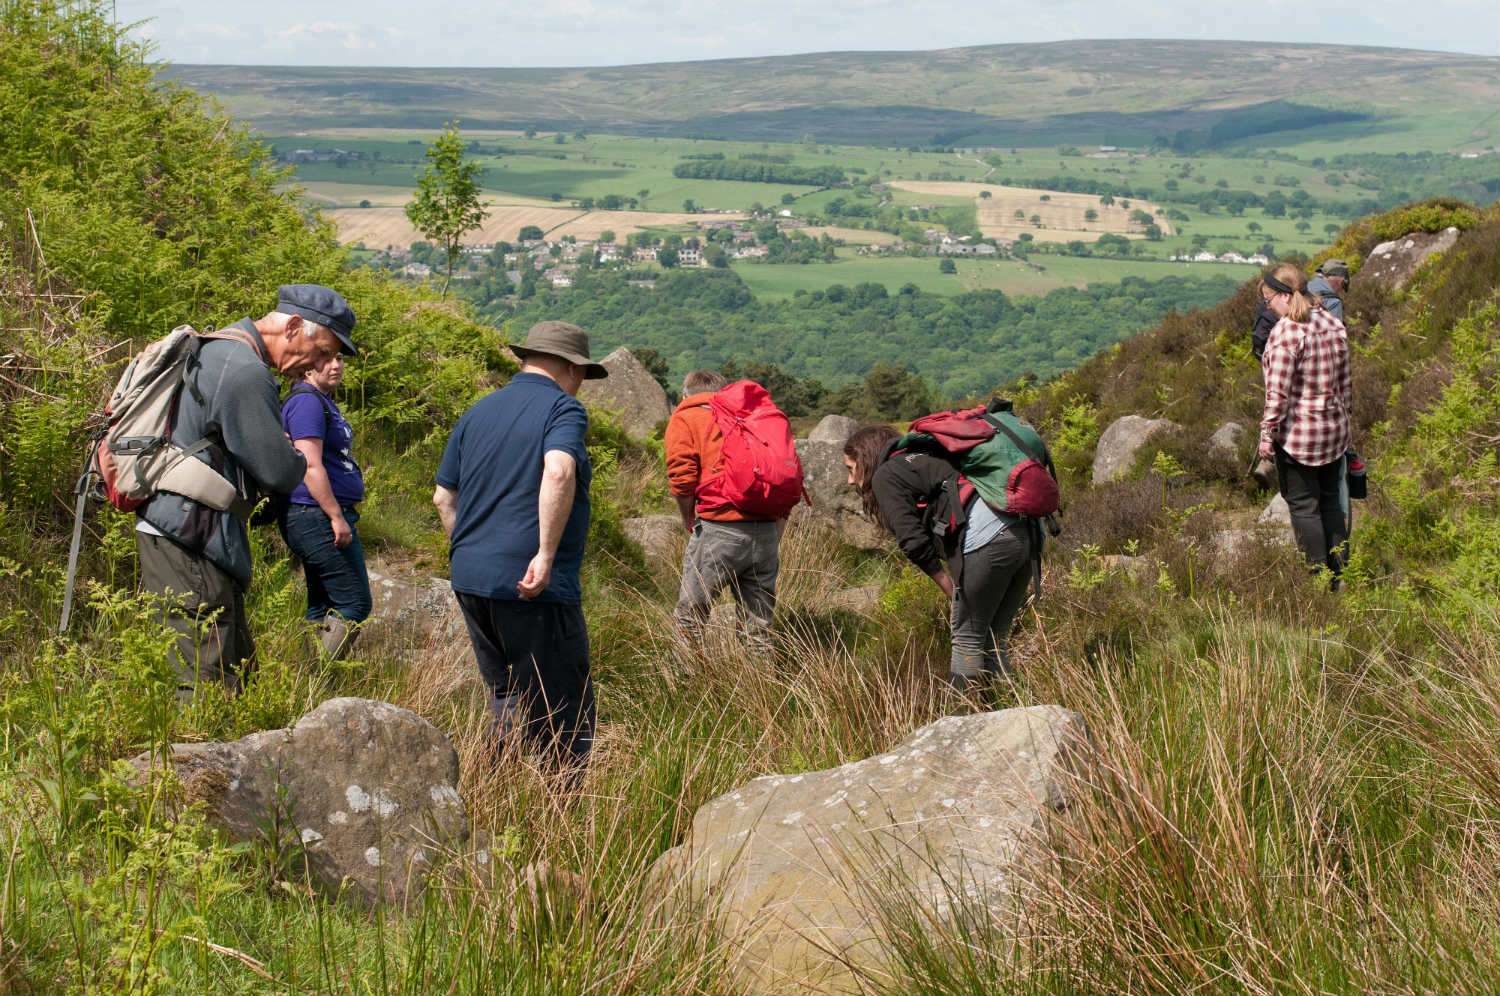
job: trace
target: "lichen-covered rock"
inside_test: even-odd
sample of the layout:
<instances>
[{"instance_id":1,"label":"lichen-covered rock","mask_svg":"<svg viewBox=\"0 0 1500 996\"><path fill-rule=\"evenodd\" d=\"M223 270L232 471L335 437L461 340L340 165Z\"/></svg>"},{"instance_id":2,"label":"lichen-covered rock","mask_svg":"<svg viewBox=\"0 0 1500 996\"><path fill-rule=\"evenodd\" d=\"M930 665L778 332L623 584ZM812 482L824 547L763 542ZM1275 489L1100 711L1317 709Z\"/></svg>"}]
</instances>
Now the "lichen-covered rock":
<instances>
[{"instance_id":1,"label":"lichen-covered rock","mask_svg":"<svg viewBox=\"0 0 1500 996\"><path fill-rule=\"evenodd\" d=\"M322 703L290 728L255 733L234 742L173 744L169 755L188 801L203 801L210 820L238 840L256 840L274 834L283 846L301 846L313 879L329 893L405 908L424 886L434 850L464 843L469 834L469 821L457 790L459 757L446 736L415 713L387 703L355 698L335 698ZM153 757L146 752L130 762L143 777L152 770Z\"/></svg>"},{"instance_id":2,"label":"lichen-covered rock","mask_svg":"<svg viewBox=\"0 0 1500 996\"><path fill-rule=\"evenodd\" d=\"M372 600L372 613L367 626L404 631L422 637L433 635L446 642L466 640L466 629L461 612L448 578L430 577L411 578L403 576L383 563L375 562L368 569Z\"/></svg>"},{"instance_id":3,"label":"lichen-covered rock","mask_svg":"<svg viewBox=\"0 0 1500 996\"><path fill-rule=\"evenodd\" d=\"M675 568L680 566L687 539L687 534L680 516L668 514L656 514L625 519L622 524L624 531L629 538L640 545L647 560L657 568Z\"/></svg>"},{"instance_id":4,"label":"lichen-covered rock","mask_svg":"<svg viewBox=\"0 0 1500 996\"><path fill-rule=\"evenodd\" d=\"M1178 431L1181 427L1167 419L1149 419L1135 415L1127 415L1116 420L1103 432L1097 444L1092 469L1092 484L1096 486L1115 480L1127 472L1133 465L1140 450L1152 436L1160 432Z\"/></svg>"},{"instance_id":5,"label":"lichen-covered rock","mask_svg":"<svg viewBox=\"0 0 1500 996\"><path fill-rule=\"evenodd\" d=\"M717 918L730 945L737 988L753 991L853 992L892 983L881 914L919 911L936 930L968 909L987 907L1007 916L1028 879L1029 858L1048 811L1064 809L1091 760L1085 728L1079 715L1057 706L1038 706L977 715L948 717L920 729L888 753L824 771L761 777L704 805L694 815L689 842L664 854L653 868L654 894L665 895L667 907L702 911Z\"/></svg>"},{"instance_id":6,"label":"lichen-covered rock","mask_svg":"<svg viewBox=\"0 0 1500 996\"><path fill-rule=\"evenodd\" d=\"M839 414L829 414L822 419L807 436L809 440L817 442L836 442L842 448L852 434L860 428L860 423L856 420Z\"/></svg>"},{"instance_id":7,"label":"lichen-covered rock","mask_svg":"<svg viewBox=\"0 0 1500 996\"><path fill-rule=\"evenodd\" d=\"M1356 276L1357 280L1374 280L1388 285L1393 289L1400 289L1431 254L1450 250L1458 239L1459 231L1455 226L1438 233L1414 232L1397 239L1379 244L1370 253Z\"/></svg>"},{"instance_id":8,"label":"lichen-covered rock","mask_svg":"<svg viewBox=\"0 0 1500 996\"><path fill-rule=\"evenodd\" d=\"M600 361L610 375L606 378L584 381L578 396L585 405L609 410L617 415L626 433L637 440L649 439L656 427L667 419L671 412L665 390L627 348L620 347Z\"/></svg>"},{"instance_id":9,"label":"lichen-covered rock","mask_svg":"<svg viewBox=\"0 0 1500 996\"><path fill-rule=\"evenodd\" d=\"M804 483L811 505L811 513L829 525L849 543L861 549L880 549L886 542L883 532L865 517L859 493L847 484L848 471L843 462L843 448L849 437L860 425L854 420L840 415L829 415L824 418L806 439L796 441L796 449L804 470Z\"/></svg>"},{"instance_id":10,"label":"lichen-covered rock","mask_svg":"<svg viewBox=\"0 0 1500 996\"><path fill-rule=\"evenodd\" d=\"M1208 444L1210 451L1216 455L1233 460L1239 457L1246 430L1239 422L1225 422L1209 437Z\"/></svg>"}]
</instances>

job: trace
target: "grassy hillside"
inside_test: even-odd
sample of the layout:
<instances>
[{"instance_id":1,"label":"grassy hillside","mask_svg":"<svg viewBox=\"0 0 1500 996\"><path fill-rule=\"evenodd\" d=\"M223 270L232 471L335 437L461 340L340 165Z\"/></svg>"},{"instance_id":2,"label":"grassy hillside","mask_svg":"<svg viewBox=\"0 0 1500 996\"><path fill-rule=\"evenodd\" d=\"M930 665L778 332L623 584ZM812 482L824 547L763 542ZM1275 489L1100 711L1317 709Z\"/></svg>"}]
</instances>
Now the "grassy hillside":
<instances>
[{"instance_id":1,"label":"grassy hillside","mask_svg":"<svg viewBox=\"0 0 1500 996\"><path fill-rule=\"evenodd\" d=\"M271 531L259 531L250 608L261 660L244 696L176 707L152 606L134 596L131 520L95 510L86 521L85 605L68 636L54 636L71 488L84 432L123 351L185 317L229 318L259 306L283 279L323 279L349 291L369 351L352 369L346 399L372 495L359 526L380 565L419 584L444 571L444 552L426 496L445 429L469 398L508 375L496 336L453 309L348 269L326 226L307 225L250 139L182 92L160 89L94 12L40 2L0 7L0 92L20 140L0 145L0 513L0 862L0 990L7 992L725 992L724 939L701 915L661 910L645 869L684 837L697 806L759 774L814 770L883 751L938 716L1011 703L1010 697L957 700L944 690L947 605L895 554L859 555L828 532L800 523L784 540L774 661L753 658L732 632L688 648L672 636L675 569L650 566L619 530L622 515L668 509L658 451L629 444L601 418L593 426L595 523L584 582L602 724L597 756L580 792L568 794L514 758L494 767L482 742L483 703L463 641L388 624L373 627L356 660L333 667L308 655L300 631L301 582ZM1356 260L1378 241L1415 229L1460 225L1461 239L1397 294L1356 276L1348 303L1355 352L1356 440L1371 469L1371 498L1358 509L1348 589L1335 598L1281 546L1215 553L1213 532L1252 520L1267 498L1244 483L1241 460L1209 460L1201 440L1223 417L1254 421L1256 392L1247 339L1252 285L1218 308L1180 316L1019 397L1049 436L1065 477L1065 534L1047 553L1045 591L1013 638L1020 702L1062 704L1083 714L1109 772L1049 829L1038 888L1022 894L1025 935L985 908L940 931L895 901L868 911L892 939L898 992L1490 992L1500 974L1500 777L1493 733L1500 725L1500 467L1500 214L1447 201L1351 223L1328 251ZM418 910L357 910L306 887L296 844L268 823L265 840L233 846L120 776L117 760L173 741L224 739L285 724L330 695L370 696L414 709L452 737L461 757L461 794L494 859L434 853L442 871ZM1119 483L1090 490L1085 470L1100 428L1121 413L1171 416L1184 426ZM539 861L579 876L581 897L528 888L523 870ZM837 608L855 586L879 591L874 609Z\"/></svg>"},{"instance_id":2,"label":"grassy hillside","mask_svg":"<svg viewBox=\"0 0 1500 996\"><path fill-rule=\"evenodd\" d=\"M1494 58L1401 50L1319 45L1135 40L987 46L926 52L850 52L603 68L513 69L451 69L177 66L168 73L196 90L215 93L232 111L265 131L351 125L434 128L456 116L472 127L576 129L647 135L796 140L810 133L829 142L1045 145L1061 142L1135 144L1238 122L1231 130L1272 130L1275 123L1263 108L1281 100L1337 113L1386 134L1419 124L1425 132L1412 150L1491 144L1497 134L1492 112L1498 96Z\"/></svg>"}]
</instances>

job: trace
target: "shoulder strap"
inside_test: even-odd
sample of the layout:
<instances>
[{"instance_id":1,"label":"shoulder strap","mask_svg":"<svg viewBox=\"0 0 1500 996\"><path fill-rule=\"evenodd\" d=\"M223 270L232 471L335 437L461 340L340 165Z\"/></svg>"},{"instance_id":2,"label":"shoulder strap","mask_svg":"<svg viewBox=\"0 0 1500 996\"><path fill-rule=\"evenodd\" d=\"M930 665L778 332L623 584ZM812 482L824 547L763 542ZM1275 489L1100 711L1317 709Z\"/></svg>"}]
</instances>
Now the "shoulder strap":
<instances>
[{"instance_id":1,"label":"shoulder strap","mask_svg":"<svg viewBox=\"0 0 1500 996\"><path fill-rule=\"evenodd\" d=\"M251 349L263 363L268 362L263 346L257 339L243 330L231 325L225 329L200 333L194 333L201 339L220 339L241 342Z\"/></svg>"},{"instance_id":2,"label":"shoulder strap","mask_svg":"<svg viewBox=\"0 0 1500 996\"><path fill-rule=\"evenodd\" d=\"M304 382L299 382L291 386L283 404L291 399L293 395L310 393L317 396L323 408L325 417L324 435L325 440L332 426L332 412L331 403L322 392Z\"/></svg>"}]
</instances>

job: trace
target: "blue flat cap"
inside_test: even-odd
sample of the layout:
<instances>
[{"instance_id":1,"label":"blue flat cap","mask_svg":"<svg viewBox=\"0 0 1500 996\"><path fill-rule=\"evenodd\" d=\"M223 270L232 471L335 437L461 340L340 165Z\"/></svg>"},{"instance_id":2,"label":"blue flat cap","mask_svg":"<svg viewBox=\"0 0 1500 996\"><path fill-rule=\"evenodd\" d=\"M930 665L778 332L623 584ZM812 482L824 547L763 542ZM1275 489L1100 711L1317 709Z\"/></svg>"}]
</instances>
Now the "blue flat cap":
<instances>
[{"instance_id":1,"label":"blue flat cap","mask_svg":"<svg viewBox=\"0 0 1500 996\"><path fill-rule=\"evenodd\" d=\"M294 314L327 327L333 332L340 342L342 354L353 356L358 354L350 336L355 323L354 313L343 296L330 288L315 284L295 284L279 286L276 310L284 314Z\"/></svg>"}]
</instances>

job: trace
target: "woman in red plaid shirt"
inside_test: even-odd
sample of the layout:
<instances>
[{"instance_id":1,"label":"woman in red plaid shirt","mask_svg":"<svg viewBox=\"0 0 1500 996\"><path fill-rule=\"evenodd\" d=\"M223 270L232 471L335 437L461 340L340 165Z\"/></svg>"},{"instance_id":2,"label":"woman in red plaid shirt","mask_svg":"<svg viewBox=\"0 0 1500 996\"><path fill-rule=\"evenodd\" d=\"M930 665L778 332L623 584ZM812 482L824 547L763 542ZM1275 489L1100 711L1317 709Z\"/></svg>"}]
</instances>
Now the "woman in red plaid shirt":
<instances>
[{"instance_id":1,"label":"woman in red plaid shirt","mask_svg":"<svg viewBox=\"0 0 1500 996\"><path fill-rule=\"evenodd\" d=\"M1280 318L1271 331L1262 360L1266 394L1257 454L1263 458L1274 458L1280 491L1289 506L1295 538L1312 568L1328 567L1333 573L1335 590L1341 585L1342 551L1348 537L1347 519L1341 506L1340 489L1345 473L1345 455L1350 443L1349 413L1351 378L1347 334L1343 323L1326 310L1308 292L1305 278L1296 265L1282 262L1261 279L1261 297Z\"/></svg>"}]
</instances>

